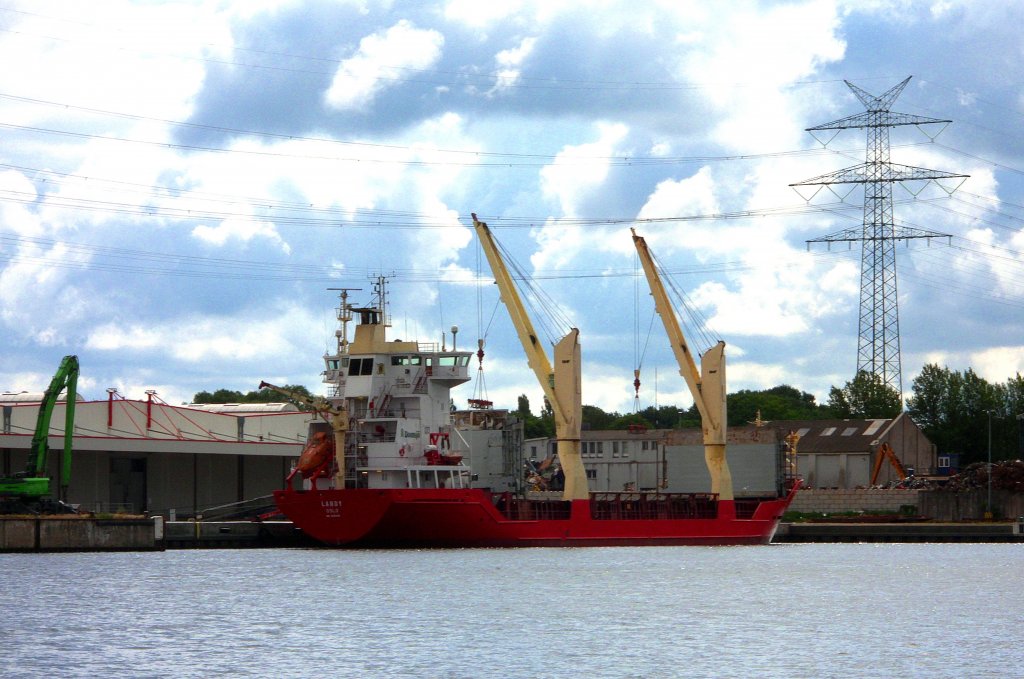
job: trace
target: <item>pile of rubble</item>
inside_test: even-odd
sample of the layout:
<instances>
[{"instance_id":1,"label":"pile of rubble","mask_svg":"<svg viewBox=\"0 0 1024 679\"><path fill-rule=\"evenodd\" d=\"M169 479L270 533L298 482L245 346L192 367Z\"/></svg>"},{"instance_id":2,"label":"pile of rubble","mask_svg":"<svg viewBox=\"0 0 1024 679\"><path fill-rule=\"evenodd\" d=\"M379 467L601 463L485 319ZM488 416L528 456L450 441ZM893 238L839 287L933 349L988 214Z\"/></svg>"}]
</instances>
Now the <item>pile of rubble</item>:
<instances>
[{"instance_id":1,"label":"pile of rubble","mask_svg":"<svg viewBox=\"0 0 1024 679\"><path fill-rule=\"evenodd\" d=\"M1018 492L1024 492L1024 461L1018 460L999 461L991 464L991 489L1000 490ZM978 462L967 466L959 473L950 477L943 489L953 491L987 488L989 483L989 463Z\"/></svg>"},{"instance_id":2,"label":"pile of rubble","mask_svg":"<svg viewBox=\"0 0 1024 679\"><path fill-rule=\"evenodd\" d=\"M930 480L914 476L911 476L898 481L892 481L888 483L871 486L869 487L873 489L913 489L917 490L921 489L925 490L935 488L936 484Z\"/></svg>"},{"instance_id":3,"label":"pile of rubble","mask_svg":"<svg viewBox=\"0 0 1024 679\"><path fill-rule=\"evenodd\" d=\"M911 476L899 481L893 481L883 485L870 486L875 489L917 489L922 490L939 489L953 492L988 488L988 463L980 462L969 465L957 474L941 480L927 479ZM992 463L992 481L991 486L993 490L1002 490L1014 492L1024 492L1024 460L1008 460Z\"/></svg>"}]
</instances>

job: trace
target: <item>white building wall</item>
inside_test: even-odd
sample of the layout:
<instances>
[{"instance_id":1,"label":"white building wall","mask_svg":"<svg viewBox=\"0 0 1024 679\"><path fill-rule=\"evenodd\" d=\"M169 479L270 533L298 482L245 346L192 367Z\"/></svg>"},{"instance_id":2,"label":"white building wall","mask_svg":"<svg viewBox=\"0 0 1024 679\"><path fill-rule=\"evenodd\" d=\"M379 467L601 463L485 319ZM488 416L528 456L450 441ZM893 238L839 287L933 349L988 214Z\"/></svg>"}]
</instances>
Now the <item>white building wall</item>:
<instances>
[{"instance_id":1,"label":"white building wall","mask_svg":"<svg viewBox=\"0 0 1024 679\"><path fill-rule=\"evenodd\" d=\"M727 449L727 460L733 483L735 497L757 497L776 494L778 486L779 452L774 443L729 445ZM667 492L710 493L711 481L705 458L703 445L666 446L666 457L668 473Z\"/></svg>"}]
</instances>

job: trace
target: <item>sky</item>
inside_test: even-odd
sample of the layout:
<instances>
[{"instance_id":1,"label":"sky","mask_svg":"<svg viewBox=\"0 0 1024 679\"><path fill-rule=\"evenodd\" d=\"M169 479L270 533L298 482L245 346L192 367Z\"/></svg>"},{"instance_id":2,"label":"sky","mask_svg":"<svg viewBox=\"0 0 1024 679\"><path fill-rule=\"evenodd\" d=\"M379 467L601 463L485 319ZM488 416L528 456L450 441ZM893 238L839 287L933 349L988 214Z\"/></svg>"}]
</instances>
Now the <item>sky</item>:
<instances>
[{"instance_id":1,"label":"sky","mask_svg":"<svg viewBox=\"0 0 1024 679\"><path fill-rule=\"evenodd\" d=\"M144 398L147 389L172 405L220 388L250 391L263 380L322 389L323 354L335 346L337 287L353 287L352 302L368 304L376 275L388 277L392 338L437 342L473 350L484 339L484 370L453 392L457 407L476 396L513 409L520 393L539 411L541 396L472 230L471 212L484 219L539 298L529 308L548 343L577 326L583 348L583 402L611 411L692 403L643 280L628 229L641 233L696 316L683 328L698 353L720 338L727 343L729 391L790 385L824 399L856 374L861 245L806 243L862 224L863 192L855 185L812 193L789 185L865 161L865 130L845 130L832 139L805 130L865 110L844 80L876 96L912 76L891 110L953 122L891 129L892 162L970 176L968 180L893 187L895 223L950 236L899 243L897 261L903 389L906 394L924 364L934 363L1002 382L1024 370L1024 47L1024 4L1010 1L584 2L514 0L422 2L220 0L171 2L7 0L0 13L0 391L43 391L64 355L79 355L82 396Z\"/></svg>"}]
</instances>

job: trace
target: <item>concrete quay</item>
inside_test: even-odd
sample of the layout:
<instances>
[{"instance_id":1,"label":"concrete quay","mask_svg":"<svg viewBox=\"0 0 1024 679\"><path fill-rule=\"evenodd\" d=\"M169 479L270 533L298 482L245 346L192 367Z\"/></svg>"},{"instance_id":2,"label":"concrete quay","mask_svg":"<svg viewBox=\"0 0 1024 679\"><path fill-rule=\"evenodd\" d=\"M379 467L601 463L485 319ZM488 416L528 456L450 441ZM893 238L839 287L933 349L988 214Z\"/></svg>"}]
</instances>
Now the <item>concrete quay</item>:
<instances>
[{"instance_id":1,"label":"concrete quay","mask_svg":"<svg viewBox=\"0 0 1024 679\"><path fill-rule=\"evenodd\" d=\"M895 542L1024 542L1024 522L925 522L907 521L890 523L874 522L814 522L784 523L780 525L773 541L777 543Z\"/></svg>"},{"instance_id":2,"label":"concrete quay","mask_svg":"<svg viewBox=\"0 0 1024 679\"><path fill-rule=\"evenodd\" d=\"M18 516L0 516L0 552L73 552L96 551L158 551L164 549L162 538L162 517L115 517L99 518L85 515L37 516Z\"/></svg>"}]
</instances>

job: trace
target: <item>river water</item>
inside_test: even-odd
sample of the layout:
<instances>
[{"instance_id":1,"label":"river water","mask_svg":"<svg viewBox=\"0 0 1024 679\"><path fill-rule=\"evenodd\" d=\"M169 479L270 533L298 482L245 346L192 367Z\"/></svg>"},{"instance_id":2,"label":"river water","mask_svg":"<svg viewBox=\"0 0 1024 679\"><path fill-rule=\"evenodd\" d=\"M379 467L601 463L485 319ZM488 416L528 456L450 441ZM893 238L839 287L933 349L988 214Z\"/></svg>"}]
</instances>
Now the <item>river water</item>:
<instances>
[{"instance_id":1,"label":"river water","mask_svg":"<svg viewBox=\"0 0 1024 679\"><path fill-rule=\"evenodd\" d=\"M479 550L341 551L306 549L250 550L187 550L156 553L0 554L0 677L21 677L997 677L1024 677L1024 544L805 544L718 548L683 547Z\"/></svg>"}]
</instances>

